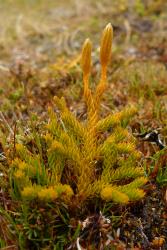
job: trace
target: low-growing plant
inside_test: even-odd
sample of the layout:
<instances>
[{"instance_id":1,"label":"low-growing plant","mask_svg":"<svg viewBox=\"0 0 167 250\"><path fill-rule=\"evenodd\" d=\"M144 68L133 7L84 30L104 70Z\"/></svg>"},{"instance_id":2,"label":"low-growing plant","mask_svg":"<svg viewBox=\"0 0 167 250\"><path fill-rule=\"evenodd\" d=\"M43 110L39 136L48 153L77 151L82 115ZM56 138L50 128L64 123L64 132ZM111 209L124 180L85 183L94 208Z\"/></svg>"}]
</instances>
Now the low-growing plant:
<instances>
[{"instance_id":1,"label":"low-growing plant","mask_svg":"<svg viewBox=\"0 0 167 250\"><path fill-rule=\"evenodd\" d=\"M159 186L167 186L167 160L166 151L166 147L163 147L165 148L155 153L151 158L150 168L148 168L147 175L151 177L149 178L154 178Z\"/></svg>"},{"instance_id":2,"label":"low-growing plant","mask_svg":"<svg viewBox=\"0 0 167 250\"><path fill-rule=\"evenodd\" d=\"M75 116L68 108L64 98L54 97L54 105L48 109L49 121L37 131L34 125L36 121L32 120L32 141L28 143L18 143L15 145L14 160L8 159L10 166L10 187L12 199L18 203L14 206L17 212L13 217L17 228L19 245L24 249L25 245L32 249L40 249L48 245L55 249L64 249L61 247L77 238L79 229L76 225L75 230L69 228L71 218L81 218L85 217L90 213L89 208L90 203L99 208L103 203L110 202L125 204L131 201L135 201L143 198L145 194L141 187L148 181L144 174L144 170L140 163L141 153L136 150L135 139L128 130L127 126L131 118L136 114L137 110L133 105L129 105L119 112L113 113L104 118L100 118L102 96L107 87L107 66L110 60L113 35L112 25L108 24L104 30L101 41L100 52L101 74L99 83L93 93L89 87L89 81L91 69L91 42L87 38L82 48L81 63L83 74L83 95L87 109L87 119L79 121Z\"/></svg>"}]
</instances>

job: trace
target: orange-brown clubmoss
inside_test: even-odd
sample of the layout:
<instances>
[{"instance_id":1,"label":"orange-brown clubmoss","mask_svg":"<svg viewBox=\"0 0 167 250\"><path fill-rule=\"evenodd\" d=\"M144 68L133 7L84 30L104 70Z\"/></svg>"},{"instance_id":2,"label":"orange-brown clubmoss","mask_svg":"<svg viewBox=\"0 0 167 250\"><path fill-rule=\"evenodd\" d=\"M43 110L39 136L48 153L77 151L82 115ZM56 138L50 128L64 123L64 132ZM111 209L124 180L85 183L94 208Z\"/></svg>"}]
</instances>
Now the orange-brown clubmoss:
<instances>
[{"instance_id":1,"label":"orange-brown clubmoss","mask_svg":"<svg viewBox=\"0 0 167 250\"><path fill-rule=\"evenodd\" d=\"M92 45L89 39L86 39L82 49L81 60L81 65L83 73L83 95L87 108L87 120L80 122L68 108L64 98L55 97L54 100L55 105L59 112L55 113L52 107L48 108L49 122L42 132L43 135L39 137L43 144L45 144L46 155L45 160L37 153L31 152L27 147L20 144L16 144L16 157L13 163L14 174L13 177L19 191L21 198L29 198L42 200L46 202L50 201L61 200L70 206L71 198L82 204L87 200L97 197L101 198L106 201L113 201L117 203L125 203L143 198L144 193L141 187L148 181L144 176L144 170L138 163L140 159L141 155L136 149L134 137L129 132L125 125L137 112L136 107L129 105L117 113L113 113L100 120L100 105L103 94L107 87L107 67L110 61L111 55L113 32L111 24L108 24L104 30L101 41L100 52L101 74L99 83L93 94L89 86L91 70L91 55ZM108 136L106 139L103 135L104 131Z\"/></svg>"}]
</instances>

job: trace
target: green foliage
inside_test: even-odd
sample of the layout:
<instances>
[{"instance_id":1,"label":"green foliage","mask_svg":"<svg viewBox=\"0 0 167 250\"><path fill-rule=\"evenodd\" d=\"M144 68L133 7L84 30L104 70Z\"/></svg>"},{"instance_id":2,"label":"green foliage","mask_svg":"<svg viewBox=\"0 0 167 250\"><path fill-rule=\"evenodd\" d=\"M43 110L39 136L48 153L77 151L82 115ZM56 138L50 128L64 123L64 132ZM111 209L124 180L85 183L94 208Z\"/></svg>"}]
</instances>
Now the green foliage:
<instances>
[{"instance_id":1,"label":"green foliage","mask_svg":"<svg viewBox=\"0 0 167 250\"><path fill-rule=\"evenodd\" d=\"M167 166L163 169L161 168L158 172L156 179L157 183L162 186L167 186Z\"/></svg>"},{"instance_id":2,"label":"green foliage","mask_svg":"<svg viewBox=\"0 0 167 250\"><path fill-rule=\"evenodd\" d=\"M167 186L167 161L166 152L166 148L163 149L154 154L151 158L150 168L147 171L147 175L151 177L155 178L156 181L158 185L163 186Z\"/></svg>"},{"instance_id":3,"label":"green foliage","mask_svg":"<svg viewBox=\"0 0 167 250\"><path fill-rule=\"evenodd\" d=\"M0 248L2 248L6 246L6 244L4 240L3 239L2 240L0 236Z\"/></svg>"},{"instance_id":4,"label":"green foliage","mask_svg":"<svg viewBox=\"0 0 167 250\"><path fill-rule=\"evenodd\" d=\"M12 101L10 102L14 104L15 103L23 96L23 89L21 88L19 89L18 89L9 95L9 100Z\"/></svg>"},{"instance_id":5,"label":"green foliage","mask_svg":"<svg viewBox=\"0 0 167 250\"><path fill-rule=\"evenodd\" d=\"M141 16L144 16L145 14L145 8L144 4L142 0L136 0L135 3L135 9L137 13Z\"/></svg>"}]
</instances>

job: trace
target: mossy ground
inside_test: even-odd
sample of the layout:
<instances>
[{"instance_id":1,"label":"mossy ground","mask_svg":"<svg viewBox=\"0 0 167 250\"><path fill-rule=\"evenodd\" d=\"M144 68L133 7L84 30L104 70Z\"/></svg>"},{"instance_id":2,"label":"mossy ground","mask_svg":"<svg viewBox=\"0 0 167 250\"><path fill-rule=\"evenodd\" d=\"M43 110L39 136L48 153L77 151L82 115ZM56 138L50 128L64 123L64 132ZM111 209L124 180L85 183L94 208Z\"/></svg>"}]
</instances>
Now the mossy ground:
<instances>
[{"instance_id":1,"label":"mossy ground","mask_svg":"<svg viewBox=\"0 0 167 250\"><path fill-rule=\"evenodd\" d=\"M94 44L92 78L97 79L100 65L98 57L99 51L98 43L101 31L108 22L112 23L114 30L114 39L112 61L109 67L109 86L102 103L104 112L102 117L114 110L119 110L127 104L132 103L138 105L139 109L138 115L134 118L130 125L131 132L136 134L155 129L159 129L163 141L167 143L167 33L166 29L167 17L167 4L165 0L156 0L130 1L126 0L112 1L107 0L99 1L61 1L46 1L42 0L32 1L14 0L0 1L1 14L0 19L0 73L1 77L0 84L0 123L1 129L11 143L13 139L13 130L19 136L23 136L28 132L30 114L36 113L41 122L47 118L47 109L55 95L64 96L70 109L79 117L85 117L85 107L81 99L82 95L82 84L81 71L78 59L82 44L86 37L90 37ZM112 206L105 211L112 221L111 233L112 237L113 249L167 249L167 216L166 209L167 203L165 178L157 183L157 176L153 175L146 187L147 195L142 201L124 206ZM167 158L154 160L160 149L151 143L138 140L138 148L143 154L147 171L159 165L163 171L167 165ZM7 234L6 219L0 214L0 235L3 240L0 244L3 250L7 245L11 249L17 249L17 239ZM7 211L11 210L12 205L7 190L1 188L0 195L1 207ZM5 187L6 172L1 172L0 181ZM2 155L1 159L3 162L3 150L0 146ZM75 228L75 215L72 224ZM161 238L165 238L162 245ZM90 203L90 216L92 212Z\"/></svg>"}]
</instances>

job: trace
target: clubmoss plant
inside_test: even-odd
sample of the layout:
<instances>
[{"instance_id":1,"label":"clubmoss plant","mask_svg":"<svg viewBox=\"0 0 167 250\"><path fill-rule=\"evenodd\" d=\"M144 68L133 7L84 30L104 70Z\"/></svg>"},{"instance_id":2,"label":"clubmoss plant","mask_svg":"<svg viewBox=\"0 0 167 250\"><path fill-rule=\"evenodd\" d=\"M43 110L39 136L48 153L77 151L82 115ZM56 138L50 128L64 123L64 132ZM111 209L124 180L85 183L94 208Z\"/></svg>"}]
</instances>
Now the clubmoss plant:
<instances>
[{"instance_id":1,"label":"clubmoss plant","mask_svg":"<svg viewBox=\"0 0 167 250\"><path fill-rule=\"evenodd\" d=\"M55 107L50 107L48 111L49 115L49 120L47 125L42 133L36 136L36 152L32 152L32 150L24 145L20 144L16 144L16 156L12 163L12 185L14 188L14 194L22 200L31 201L36 199L43 202L52 202L61 201L69 206L76 204L82 205L86 201L97 197L108 202L113 201L117 203L125 203L143 198L145 192L140 188L148 181L144 176L144 169L138 164L140 157L140 153L136 150L134 137L128 131L127 126L130 119L136 114L137 110L134 106L130 106L126 107L121 111L113 113L100 120L100 106L103 94L107 87L107 67L111 57L113 33L111 24L108 24L104 30L101 41L100 52L101 75L99 83L93 94L89 86L89 80L91 72L91 53L92 45L89 39L86 39L82 49L81 60L81 65L83 73L83 95L87 108L87 119L81 122L76 117L68 108L64 98L54 97L54 103Z\"/></svg>"}]
</instances>

